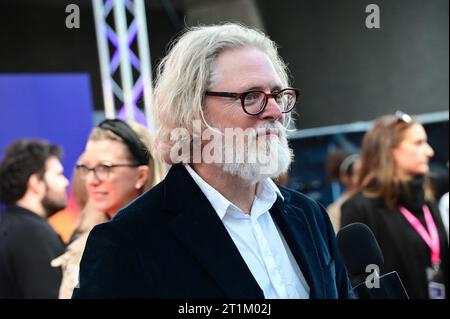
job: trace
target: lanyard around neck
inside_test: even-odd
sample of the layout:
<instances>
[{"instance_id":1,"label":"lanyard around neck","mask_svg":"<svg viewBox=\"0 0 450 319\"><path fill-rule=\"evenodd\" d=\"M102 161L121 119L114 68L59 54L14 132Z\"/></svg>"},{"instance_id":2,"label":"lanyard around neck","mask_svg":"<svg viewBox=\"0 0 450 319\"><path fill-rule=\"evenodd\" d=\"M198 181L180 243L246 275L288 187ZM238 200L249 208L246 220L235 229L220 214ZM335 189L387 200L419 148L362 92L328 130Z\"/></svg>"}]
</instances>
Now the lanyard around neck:
<instances>
[{"instance_id":1,"label":"lanyard around neck","mask_svg":"<svg viewBox=\"0 0 450 319\"><path fill-rule=\"evenodd\" d=\"M433 266L438 267L441 261L440 256L440 244L438 232L432 216L430 211L426 204L422 206L424 214L425 219L428 230L428 232L421 223L409 210L402 206L399 206L400 211L416 231L422 238L429 247L431 251L431 261Z\"/></svg>"}]
</instances>

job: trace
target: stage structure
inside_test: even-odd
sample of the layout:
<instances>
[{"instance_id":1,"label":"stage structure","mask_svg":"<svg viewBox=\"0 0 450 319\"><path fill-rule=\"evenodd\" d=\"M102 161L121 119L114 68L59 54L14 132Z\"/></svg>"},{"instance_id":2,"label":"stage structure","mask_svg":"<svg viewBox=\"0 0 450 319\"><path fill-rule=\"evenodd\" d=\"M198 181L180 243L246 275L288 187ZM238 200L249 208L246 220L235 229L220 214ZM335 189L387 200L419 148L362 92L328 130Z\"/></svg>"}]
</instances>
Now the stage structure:
<instances>
[{"instance_id":1,"label":"stage structure","mask_svg":"<svg viewBox=\"0 0 450 319\"><path fill-rule=\"evenodd\" d=\"M152 119L152 75L144 0L92 0L94 13L102 83L104 105L106 118L113 118L117 117L136 120L147 125L150 131L155 131L154 123ZM144 105L144 116L136 105ZM120 113L116 114L117 107Z\"/></svg>"}]
</instances>

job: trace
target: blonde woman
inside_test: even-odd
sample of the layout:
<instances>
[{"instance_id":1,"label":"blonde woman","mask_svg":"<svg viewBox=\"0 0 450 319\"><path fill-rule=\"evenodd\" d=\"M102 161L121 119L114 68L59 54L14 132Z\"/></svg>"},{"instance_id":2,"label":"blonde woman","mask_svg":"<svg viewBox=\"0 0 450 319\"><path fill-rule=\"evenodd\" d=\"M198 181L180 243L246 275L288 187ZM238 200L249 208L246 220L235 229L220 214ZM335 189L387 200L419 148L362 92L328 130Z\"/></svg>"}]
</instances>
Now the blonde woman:
<instances>
[{"instance_id":1,"label":"blonde woman","mask_svg":"<svg viewBox=\"0 0 450 319\"><path fill-rule=\"evenodd\" d=\"M62 266L64 273L59 297L63 299L71 298L73 289L78 282L79 265L90 230L96 225L113 218L120 209L149 189L163 179L164 173L161 163L152 156L149 150L152 144L151 137L146 128L135 122L126 122L116 119L112 120L108 119L99 124L91 133L83 155L78 162L74 176L75 185L74 190L82 206L82 216L78 229L76 240L71 243L64 254L53 261L51 265L55 267Z\"/></svg>"}]
</instances>

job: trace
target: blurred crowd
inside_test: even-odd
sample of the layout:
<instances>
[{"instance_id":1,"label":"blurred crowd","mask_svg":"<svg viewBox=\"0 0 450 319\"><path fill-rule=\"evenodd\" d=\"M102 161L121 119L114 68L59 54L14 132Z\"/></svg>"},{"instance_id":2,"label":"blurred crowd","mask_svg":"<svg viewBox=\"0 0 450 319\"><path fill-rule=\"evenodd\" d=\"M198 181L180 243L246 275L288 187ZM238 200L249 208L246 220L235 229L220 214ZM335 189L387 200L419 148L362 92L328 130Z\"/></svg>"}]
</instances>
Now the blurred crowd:
<instances>
[{"instance_id":1,"label":"blurred crowd","mask_svg":"<svg viewBox=\"0 0 450 319\"><path fill-rule=\"evenodd\" d=\"M0 165L0 201L5 204L4 210L0 215L0 230L3 235L0 241L0 298L71 298L73 289L78 282L79 263L90 231L95 225L108 221L125 205L159 182L165 174L162 164L150 154L152 142L150 134L144 126L133 121L126 122L119 120L105 120L92 130L84 151L75 167L71 183L71 194L79 211L77 222L73 227L68 243L64 242L46 220L50 217L67 206L66 190L68 182L64 175L61 163L61 147L42 140L22 140L12 143L7 149Z\"/></svg>"},{"instance_id":2,"label":"blurred crowd","mask_svg":"<svg viewBox=\"0 0 450 319\"><path fill-rule=\"evenodd\" d=\"M0 230L3 235L0 244L0 298L71 298L73 289L78 282L79 263L90 231L95 225L109 221L119 209L162 180L165 174L164 165L150 154L152 139L146 128L134 122L125 122L118 120L106 120L93 130L74 170L71 185L71 194L79 210L78 219L66 244L47 222L48 218L67 206L65 194L68 182L63 173L60 161L61 149L56 145L40 140L21 140L9 145L0 166L1 201L6 206L0 216ZM330 153L326 161L326 172L330 181L338 181L342 186L341 196L326 208L335 231L354 222L362 222L369 226L374 233L385 257L382 273L397 270L409 294L415 298L428 298L426 270L431 265L439 265L438 269L446 269L448 260L448 192L438 197L429 176L428 162L435 152L428 146L426 132L421 125L405 114L384 116L376 120L372 128L365 134L360 155L339 148ZM436 229L441 247L439 259L430 261L430 245L413 226L415 219L424 227ZM138 151L140 147L146 150L143 154Z\"/></svg>"}]
</instances>

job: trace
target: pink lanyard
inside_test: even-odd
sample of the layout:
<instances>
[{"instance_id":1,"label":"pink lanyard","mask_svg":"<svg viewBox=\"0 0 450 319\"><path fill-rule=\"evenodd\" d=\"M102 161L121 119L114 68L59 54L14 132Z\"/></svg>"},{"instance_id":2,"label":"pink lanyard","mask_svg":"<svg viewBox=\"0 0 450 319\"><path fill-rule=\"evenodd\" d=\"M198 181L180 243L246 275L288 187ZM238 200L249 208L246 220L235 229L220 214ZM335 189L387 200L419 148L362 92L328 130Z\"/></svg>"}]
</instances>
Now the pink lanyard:
<instances>
[{"instance_id":1,"label":"pink lanyard","mask_svg":"<svg viewBox=\"0 0 450 319\"><path fill-rule=\"evenodd\" d=\"M429 209L425 204L422 207L424 214L425 219L428 230L428 232L417 218L408 210L404 206L399 206L400 211L403 215L413 227L426 243L429 247L431 251L431 260L433 267L438 267L441 261L440 256L440 244L438 232L432 216Z\"/></svg>"}]
</instances>

